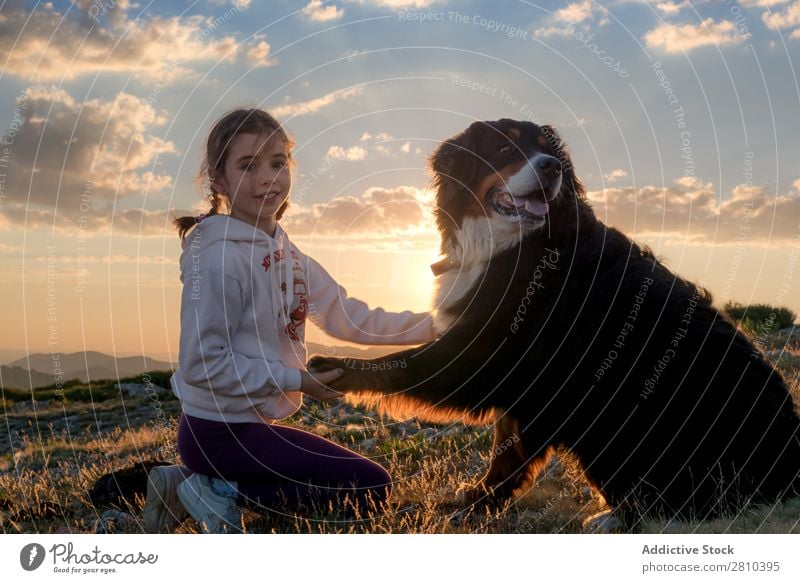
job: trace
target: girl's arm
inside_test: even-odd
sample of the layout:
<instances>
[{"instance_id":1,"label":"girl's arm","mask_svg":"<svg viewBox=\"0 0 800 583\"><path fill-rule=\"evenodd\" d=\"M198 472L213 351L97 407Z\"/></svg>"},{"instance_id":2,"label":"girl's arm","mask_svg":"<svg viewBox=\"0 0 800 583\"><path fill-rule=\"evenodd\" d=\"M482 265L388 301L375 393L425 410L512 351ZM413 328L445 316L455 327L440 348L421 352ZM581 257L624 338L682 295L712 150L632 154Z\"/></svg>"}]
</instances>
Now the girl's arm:
<instances>
[{"instance_id":1,"label":"girl's arm","mask_svg":"<svg viewBox=\"0 0 800 583\"><path fill-rule=\"evenodd\" d=\"M356 343L373 345L384 344L394 345L417 344L430 342L436 339L432 319L428 313L414 313L407 311L396 313L387 312L381 308L370 309L367 304L357 299L348 297L347 291L336 282L325 269L312 258L305 256L308 281L310 319L330 335L340 339Z\"/></svg>"},{"instance_id":2,"label":"girl's arm","mask_svg":"<svg viewBox=\"0 0 800 583\"><path fill-rule=\"evenodd\" d=\"M244 312L245 299L241 286L236 278L226 274L220 268L209 268L191 277L185 282L182 295L179 364L182 377L186 383L197 387L206 388L221 395L232 396L248 395L258 397L285 391L299 390L301 384L301 373L299 369L285 366L275 360L269 360L262 357L255 358L233 351L231 339Z\"/></svg>"}]
</instances>

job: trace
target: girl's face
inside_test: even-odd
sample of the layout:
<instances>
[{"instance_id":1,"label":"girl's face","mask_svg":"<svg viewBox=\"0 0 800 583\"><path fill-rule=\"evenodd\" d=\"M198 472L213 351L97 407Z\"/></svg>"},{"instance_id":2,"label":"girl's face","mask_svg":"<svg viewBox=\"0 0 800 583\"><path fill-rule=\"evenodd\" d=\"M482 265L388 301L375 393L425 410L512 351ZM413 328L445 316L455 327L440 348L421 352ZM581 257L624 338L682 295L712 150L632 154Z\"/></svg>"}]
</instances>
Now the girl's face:
<instances>
[{"instance_id":1,"label":"girl's face","mask_svg":"<svg viewBox=\"0 0 800 583\"><path fill-rule=\"evenodd\" d=\"M229 147L223 176L214 177L212 182L216 191L227 193L231 206L230 215L238 219L258 227L271 236L275 235L276 213L289 196L291 184L291 175L289 167L289 159L283 140L277 135L262 135L243 133L234 137Z\"/></svg>"}]
</instances>

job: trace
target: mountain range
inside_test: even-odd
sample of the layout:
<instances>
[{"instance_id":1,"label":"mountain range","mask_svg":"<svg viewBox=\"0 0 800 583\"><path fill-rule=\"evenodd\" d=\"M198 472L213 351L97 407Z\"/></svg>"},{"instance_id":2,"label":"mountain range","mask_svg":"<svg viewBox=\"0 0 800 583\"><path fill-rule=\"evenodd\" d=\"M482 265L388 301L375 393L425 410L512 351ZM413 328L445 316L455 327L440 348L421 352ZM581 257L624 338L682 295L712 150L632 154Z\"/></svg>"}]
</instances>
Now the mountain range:
<instances>
[{"instance_id":1,"label":"mountain range","mask_svg":"<svg viewBox=\"0 0 800 583\"><path fill-rule=\"evenodd\" d=\"M84 382L131 377L145 372L174 370L178 364L143 356L116 357L97 351L85 351L67 354L35 353L0 366L0 387L29 390L50 385L56 382L56 365L60 368L63 381L78 379ZM397 347L386 346L363 349L341 346L325 346L308 342L307 349L309 355L316 353L343 357L366 358L375 358L396 350ZM55 355L59 360L54 360Z\"/></svg>"}]
</instances>

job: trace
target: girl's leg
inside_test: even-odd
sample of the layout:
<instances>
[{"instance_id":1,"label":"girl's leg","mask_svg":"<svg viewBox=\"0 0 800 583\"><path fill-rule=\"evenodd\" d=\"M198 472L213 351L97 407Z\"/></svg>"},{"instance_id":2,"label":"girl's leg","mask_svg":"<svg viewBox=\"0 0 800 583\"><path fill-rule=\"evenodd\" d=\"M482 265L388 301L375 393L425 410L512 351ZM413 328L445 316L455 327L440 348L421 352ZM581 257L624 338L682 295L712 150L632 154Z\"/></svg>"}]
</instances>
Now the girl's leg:
<instances>
[{"instance_id":1,"label":"girl's leg","mask_svg":"<svg viewBox=\"0 0 800 583\"><path fill-rule=\"evenodd\" d=\"M370 499L379 503L389 495L392 480L386 470L376 463L354 452L323 438L301 430L283 426L254 423L228 424L185 416L181 418L178 434L178 447L185 464L193 471L237 482L238 490L243 500L270 506L283 503L295 506L305 503L327 504L331 502L340 503L347 497L362 505Z\"/></svg>"}]
</instances>

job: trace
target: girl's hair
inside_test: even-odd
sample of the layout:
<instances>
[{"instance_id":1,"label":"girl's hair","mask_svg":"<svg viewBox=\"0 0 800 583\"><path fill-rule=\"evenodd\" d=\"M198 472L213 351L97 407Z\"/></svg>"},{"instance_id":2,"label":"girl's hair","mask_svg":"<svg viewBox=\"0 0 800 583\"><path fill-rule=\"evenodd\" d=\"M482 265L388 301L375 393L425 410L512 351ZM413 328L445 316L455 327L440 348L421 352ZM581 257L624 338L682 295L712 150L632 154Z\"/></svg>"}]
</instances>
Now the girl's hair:
<instances>
[{"instance_id":1,"label":"girl's hair","mask_svg":"<svg viewBox=\"0 0 800 583\"><path fill-rule=\"evenodd\" d=\"M291 153L294 143L279 122L268 113L258 108L238 108L227 113L214 124L208 134L205 153L195 181L202 187L207 180L209 193L206 197L212 207L208 212L199 216L173 217L173 222L183 243L188 232L205 217L215 215L230 207L229 194L218 192L214 189L212 177L223 175L229 148L234 138L240 134L267 134L270 138L279 137L285 145L287 155L291 162ZM276 214L278 220L282 217L289 203L288 199L279 208Z\"/></svg>"}]
</instances>

